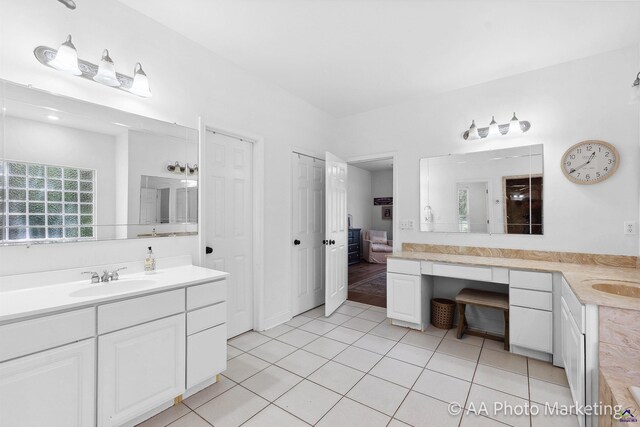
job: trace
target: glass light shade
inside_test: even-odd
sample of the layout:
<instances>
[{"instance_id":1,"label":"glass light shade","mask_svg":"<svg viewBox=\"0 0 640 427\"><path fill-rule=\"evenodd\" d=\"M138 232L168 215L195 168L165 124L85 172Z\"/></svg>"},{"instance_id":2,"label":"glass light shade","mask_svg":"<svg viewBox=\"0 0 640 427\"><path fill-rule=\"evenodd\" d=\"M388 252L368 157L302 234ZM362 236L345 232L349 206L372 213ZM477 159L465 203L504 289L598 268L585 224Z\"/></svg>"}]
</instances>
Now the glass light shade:
<instances>
[{"instance_id":1,"label":"glass light shade","mask_svg":"<svg viewBox=\"0 0 640 427\"><path fill-rule=\"evenodd\" d=\"M116 76L115 68L114 63L110 57L107 49L104 49L102 57L97 74L93 78L93 80L99 83L112 87L118 87L122 84L118 80Z\"/></svg>"},{"instance_id":2,"label":"glass light shade","mask_svg":"<svg viewBox=\"0 0 640 427\"><path fill-rule=\"evenodd\" d=\"M468 138L466 139L471 140L480 139L480 135L479 135L477 127L474 120L472 120L472 124L469 129L468 134Z\"/></svg>"},{"instance_id":3,"label":"glass light shade","mask_svg":"<svg viewBox=\"0 0 640 427\"><path fill-rule=\"evenodd\" d=\"M78 67L78 57L76 49L71 40L71 35L68 35L66 41L62 43L57 52L55 58L48 63L55 69L75 75L81 75L82 73Z\"/></svg>"},{"instance_id":4,"label":"glass light shade","mask_svg":"<svg viewBox=\"0 0 640 427\"><path fill-rule=\"evenodd\" d=\"M499 126L497 122L495 120L494 116L492 116L492 120L489 125L489 131L488 135L491 136L496 135L500 135Z\"/></svg>"},{"instance_id":5,"label":"glass light shade","mask_svg":"<svg viewBox=\"0 0 640 427\"><path fill-rule=\"evenodd\" d=\"M143 70L140 63L137 63L134 68L134 76L132 85L129 89L130 92L139 96L147 98L152 96L149 87L148 79L145 72Z\"/></svg>"},{"instance_id":6,"label":"glass light shade","mask_svg":"<svg viewBox=\"0 0 640 427\"><path fill-rule=\"evenodd\" d=\"M511 134L515 134L522 133L522 129L520 125L520 122L516 116L514 111L514 113L512 119L510 120L509 127L509 131L507 131Z\"/></svg>"}]
</instances>

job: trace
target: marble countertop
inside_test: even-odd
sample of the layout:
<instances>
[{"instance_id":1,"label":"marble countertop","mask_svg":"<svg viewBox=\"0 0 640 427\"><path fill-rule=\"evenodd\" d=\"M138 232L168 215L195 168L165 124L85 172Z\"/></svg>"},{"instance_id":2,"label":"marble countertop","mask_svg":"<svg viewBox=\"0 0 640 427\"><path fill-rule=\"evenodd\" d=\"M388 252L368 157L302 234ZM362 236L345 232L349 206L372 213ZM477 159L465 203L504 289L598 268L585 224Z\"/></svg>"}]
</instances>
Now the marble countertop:
<instances>
[{"instance_id":1,"label":"marble countertop","mask_svg":"<svg viewBox=\"0 0 640 427\"><path fill-rule=\"evenodd\" d=\"M111 301L213 281L228 277L228 273L218 271L191 265L183 265L158 270L150 274L140 272L120 275L120 280L107 283L90 284L88 277L82 280L55 284L45 286L41 285L19 289L7 290L0 292L0 323L8 322L23 318L76 308L90 306ZM11 277L4 277L4 281L9 281ZM114 293L114 286L118 287Z\"/></svg>"},{"instance_id":2,"label":"marble countertop","mask_svg":"<svg viewBox=\"0 0 640 427\"><path fill-rule=\"evenodd\" d=\"M592 285L603 281L623 284L640 289L640 270L636 268L613 267L597 265L577 264L510 258L503 258L421 252L404 251L392 254L389 258L439 262L481 266L501 267L515 269L562 273L581 303L635 310L640 310L640 298L620 296L595 290Z\"/></svg>"}]
</instances>

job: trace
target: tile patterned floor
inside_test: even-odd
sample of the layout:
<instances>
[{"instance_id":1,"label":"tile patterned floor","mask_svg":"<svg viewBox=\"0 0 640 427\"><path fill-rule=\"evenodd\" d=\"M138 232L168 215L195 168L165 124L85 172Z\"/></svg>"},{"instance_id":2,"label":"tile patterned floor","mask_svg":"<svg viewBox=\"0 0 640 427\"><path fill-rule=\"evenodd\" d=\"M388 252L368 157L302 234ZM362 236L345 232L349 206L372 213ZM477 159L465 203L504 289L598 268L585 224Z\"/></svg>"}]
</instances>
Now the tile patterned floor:
<instances>
[{"instance_id":1,"label":"tile patterned floor","mask_svg":"<svg viewBox=\"0 0 640 427\"><path fill-rule=\"evenodd\" d=\"M145 427L232 427L236 426L277 427L317 425L330 427L423 426L529 426L578 426L576 417L544 416L516 416L492 411L494 401L541 408L547 403L571 404L571 397L563 370L546 363L511 354L502 350L502 343L469 336L457 341L454 330L447 331L431 328L423 333L391 325L385 315L386 309L348 301L328 318L324 318L324 307L314 309L263 333L249 332L228 341L228 369L223 373L222 380L141 424ZM467 411L456 416L449 415L448 406L455 401L466 408L488 405L489 413L479 414Z\"/></svg>"}]
</instances>

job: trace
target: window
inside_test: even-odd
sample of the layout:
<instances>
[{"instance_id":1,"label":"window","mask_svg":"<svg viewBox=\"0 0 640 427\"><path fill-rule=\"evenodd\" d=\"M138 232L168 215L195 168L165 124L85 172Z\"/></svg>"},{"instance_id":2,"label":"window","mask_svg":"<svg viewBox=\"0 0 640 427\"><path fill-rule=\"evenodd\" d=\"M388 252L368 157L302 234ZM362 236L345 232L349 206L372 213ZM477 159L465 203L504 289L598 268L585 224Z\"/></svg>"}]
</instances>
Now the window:
<instances>
[{"instance_id":1,"label":"window","mask_svg":"<svg viewBox=\"0 0 640 427\"><path fill-rule=\"evenodd\" d=\"M2 212L0 219L1 239L7 241L26 241L35 240L86 239L91 240L95 238L94 220L95 214L95 170L65 167L14 161L0 161L0 208Z\"/></svg>"},{"instance_id":2,"label":"window","mask_svg":"<svg viewBox=\"0 0 640 427\"><path fill-rule=\"evenodd\" d=\"M458 222L459 232L469 232L469 196L469 192L468 188L458 188Z\"/></svg>"}]
</instances>

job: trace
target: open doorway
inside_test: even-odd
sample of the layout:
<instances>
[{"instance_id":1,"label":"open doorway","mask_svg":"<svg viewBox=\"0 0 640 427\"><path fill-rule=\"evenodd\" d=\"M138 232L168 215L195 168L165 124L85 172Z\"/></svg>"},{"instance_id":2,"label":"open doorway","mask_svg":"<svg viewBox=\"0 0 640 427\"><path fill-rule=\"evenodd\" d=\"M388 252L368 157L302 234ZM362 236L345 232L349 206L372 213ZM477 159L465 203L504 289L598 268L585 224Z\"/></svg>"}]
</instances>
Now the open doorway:
<instances>
[{"instance_id":1,"label":"open doorway","mask_svg":"<svg viewBox=\"0 0 640 427\"><path fill-rule=\"evenodd\" d=\"M348 173L349 177L347 205L349 230L348 235L348 296L349 300L382 307L386 307L386 259L393 252L394 210L393 156L380 157L348 162Z\"/></svg>"}]
</instances>

